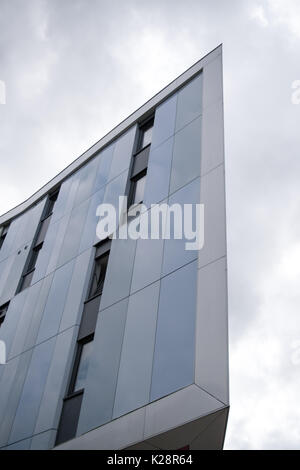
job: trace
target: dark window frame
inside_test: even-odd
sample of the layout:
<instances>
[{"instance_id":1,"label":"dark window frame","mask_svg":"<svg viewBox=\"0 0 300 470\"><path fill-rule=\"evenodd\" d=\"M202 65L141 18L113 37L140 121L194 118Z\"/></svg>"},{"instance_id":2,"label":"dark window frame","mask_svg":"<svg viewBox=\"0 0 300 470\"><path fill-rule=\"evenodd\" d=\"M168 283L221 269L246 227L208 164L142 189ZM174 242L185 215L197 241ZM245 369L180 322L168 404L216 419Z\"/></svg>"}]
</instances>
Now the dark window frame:
<instances>
[{"instance_id":1,"label":"dark window frame","mask_svg":"<svg viewBox=\"0 0 300 470\"><path fill-rule=\"evenodd\" d=\"M4 224L2 227L0 238L0 251L2 247L8 232L10 224Z\"/></svg>"},{"instance_id":2,"label":"dark window frame","mask_svg":"<svg viewBox=\"0 0 300 470\"><path fill-rule=\"evenodd\" d=\"M47 199L43 213L38 225L38 227L35 234L34 241L32 245L25 264L25 267L20 280L17 288L16 293L17 294L29 287L30 287L33 276L40 251L41 251L49 226L51 217L53 213L53 209L56 201L58 197L60 189L60 187L53 192L48 194Z\"/></svg>"},{"instance_id":3,"label":"dark window frame","mask_svg":"<svg viewBox=\"0 0 300 470\"><path fill-rule=\"evenodd\" d=\"M1 306L0 307L0 329L5 320L9 305L9 302L7 302Z\"/></svg>"},{"instance_id":4,"label":"dark window frame","mask_svg":"<svg viewBox=\"0 0 300 470\"><path fill-rule=\"evenodd\" d=\"M111 246L111 239L107 239L102 241L95 246L95 254L92 272L89 283L88 288L86 299L84 303L86 303L101 295L102 295L108 265ZM100 261L103 257L107 258L106 266L104 276L104 278L101 291L92 292L94 277L96 269L97 262Z\"/></svg>"},{"instance_id":5,"label":"dark window frame","mask_svg":"<svg viewBox=\"0 0 300 470\"><path fill-rule=\"evenodd\" d=\"M139 202L134 202L136 194L137 185L138 181L145 177L147 174L147 168L131 178L130 190L128 200L128 210L131 206L136 205L138 205L143 203L143 200Z\"/></svg>"},{"instance_id":6,"label":"dark window frame","mask_svg":"<svg viewBox=\"0 0 300 470\"><path fill-rule=\"evenodd\" d=\"M139 125L139 129L138 132L139 132L137 144L137 149L136 153L140 152L142 150L147 147L151 145L151 142L145 145L143 145L142 146L145 133L147 131L151 128L153 129L154 125L154 116L151 116L145 121Z\"/></svg>"},{"instance_id":7,"label":"dark window frame","mask_svg":"<svg viewBox=\"0 0 300 470\"><path fill-rule=\"evenodd\" d=\"M89 343L93 341L94 339L94 333L93 333L78 341L77 342L77 348L73 364L72 371L66 396L65 396L64 400L66 400L72 397L84 392L84 388L74 391L75 387L78 373L82 354L83 349L84 345Z\"/></svg>"}]
</instances>

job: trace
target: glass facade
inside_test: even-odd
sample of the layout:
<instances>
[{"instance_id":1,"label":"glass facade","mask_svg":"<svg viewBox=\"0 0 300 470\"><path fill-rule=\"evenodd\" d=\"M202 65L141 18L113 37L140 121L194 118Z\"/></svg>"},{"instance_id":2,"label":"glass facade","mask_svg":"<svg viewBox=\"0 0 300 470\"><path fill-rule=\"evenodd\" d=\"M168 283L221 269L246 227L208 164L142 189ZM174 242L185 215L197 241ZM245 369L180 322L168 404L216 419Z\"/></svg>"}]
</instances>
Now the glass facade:
<instances>
[{"instance_id":1,"label":"glass facade","mask_svg":"<svg viewBox=\"0 0 300 470\"><path fill-rule=\"evenodd\" d=\"M109 203L117 207L119 196L128 196L134 156L148 145L148 154L140 154L146 169L136 185L133 202L143 202L151 215L154 204L196 204L201 202L201 160L203 105L203 77L201 72L168 95L140 121L130 125L120 136L115 136L61 183L51 218L44 218L46 197L11 221L5 230L0 251L0 306L8 304L0 332L0 339L6 343L7 364L0 367L0 449L46 449L54 446L63 404L70 393L70 380L76 356L78 361L72 392L85 391L79 401L77 436L110 422L194 383L195 379L195 341L198 263L198 251L186 251L184 237L180 240L112 239L109 255L101 259L105 266L94 264L96 245L97 207L102 203ZM29 283L18 293L20 279L28 267L29 252L42 241L42 246L34 261L34 270ZM95 322L93 337L81 345L80 359L75 345L80 343L80 332L83 327L88 331L90 320L83 318L96 308L92 316ZM102 299L86 304L100 293ZM172 220L169 231L175 232Z\"/></svg>"}]
</instances>

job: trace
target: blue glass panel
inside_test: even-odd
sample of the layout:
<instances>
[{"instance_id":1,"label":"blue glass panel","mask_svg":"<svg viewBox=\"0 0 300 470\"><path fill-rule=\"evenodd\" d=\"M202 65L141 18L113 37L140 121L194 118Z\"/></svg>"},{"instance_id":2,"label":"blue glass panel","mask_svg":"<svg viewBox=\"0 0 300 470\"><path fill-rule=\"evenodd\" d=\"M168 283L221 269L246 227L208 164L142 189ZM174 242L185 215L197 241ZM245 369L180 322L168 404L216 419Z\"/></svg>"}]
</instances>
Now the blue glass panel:
<instances>
[{"instance_id":1,"label":"blue glass panel","mask_svg":"<svg viewBox=\"0 0 300 470\"><path fill-rule=\"evenodd\" d=\"M160 278L161 274L163 251L163 246L164 242L160 233L158 239L151 239L151 219L150 215L153 210L150 210L141 215L141 221L143 224L143 218L148 219L148 239L139 239L137 242L131 286L131 292L136 291L152 283Z\"/></svg>"},{"instance_id":2,"label":"blue glass panel","mask_svg":"<svg viewBox=\"0 0 300 470\"><path fill-rule=\"evenodd\" d=\"M1 300L5 295L5 287L6 283L14 262L15 256L16 255L12 255L8 258L7 258L0 263L0 306L1 305L6 302L2 302Z\"/></svg>"},{"instance_id":3,"label":"blue glass panel","mask_svg":"<svg viewBox=\"0 0 300 470\"><path fill-rule=\"evenodd\" d=\"M29 247L25 248L28 245L25 245L18 250L13 256L12 254L13 261L12 265L11 265L1 297L0 301L0 305L8 301L14 296L18 286L27 258L29 250Z\"/></svg>"},{"instance_id":4,"label":"blue glass panel","mask_svg":"<svg viewBox=\"0 0 300 470\"><path fill-rule=\"evenodd\" d=\"M135 251L136 245L136 241L128 238L124 240L120 239L116 239L112 241L111 249L104 286L101 302L101 309L102 309L124 298L129 295L133 268Z\"/></svg>"},{"instance_id":5,"label":"blue glass panel","mask_svg":"<svg viewBox=\"0 0 300 470\"><path fill-rule=\"evenodd\" d=\"M46 272L46 276L57 268L59 256L61 251L68 225L71 216L71 212L70 212L63 217L55 224L56 228L56 234L53 246L50 253L50 256ZM48 231L49 232L51 228L51 224ZM46 247L43 246L43 251ZM47 247L47 251L48 253L48 245Z\"/></svg>"},{"instance_id":6,"label":"blue glass panel","mask_svg":"<svg viewBox=\"0 0 300 470\"><path fill-rule=\"evenodd\" d=\"M0 250L0 263L16 250L16 247L15 240L18 233L21 229L21 218L19 217L11 222L10 227L9 225L8 231L2 246Z\"/></svg>"},{"instance_id":7,"label":"blue glass panel","mask_svg":"<svg viewBox=\"0 0 300 470\"><path fill-rule=\"evenodd\" d=\"M151 147L149 158L144 198L143 202L148 208L152 204L158 203L167 197L169 192L169 186L171 169L174 138L171 138L158 147L154 149Z\"/></svg>"},{"instance_id":8,"label":"blue glass panel","mask_svg":"<svg viewBox=\"0 0 300 470\"><path fill-rule=\"evenodd\" d=\"M196 285L197 281L197 262L195 261L172 274L162 279L161 286L154 357L151 393L151 401L155 400L171 393L194 382L195 340Z\"/></svg>"},{"instance_id":9,"label":"blue glass panel","mask_svg":"<svg viewBox=\"0 0 300 470\"><path fill-rule=\"evenodd\" d=\"M190 242L185 238L183 229L183 235L181 239L174 239L174 218L170 217L171 222L170 227L171 238L164 241L163 270L163 276L191 261L197 258L198 254L198 250L186 250L185 244ZM175 193L169 198L169 206L176 204L180 204L183 214L184 204L196 204L200 202L200 177L191 183ZM196 223L196 209L193 205L193 228L195 231ZM183 216L182 218L182 228L184 223Z\"/></svg>"},{"instance_id":10,"label":"blue glass panel","mask_svg":"<svg viewBox=\"0 0 300 470\"><path fill-rule=\"evenodd\" d=\"M80 170L79 170L66 180L61 187L57 200L54 206L54 209L50 224L57 222L60 218L69 213L73 208L75 204L75 200L78 188L80 181Z\"/></svg>"},{"instance_id":11,"label":"blue glass panel","mask_svg":"<svg viewBox=\"0 0 300 470\"><path fill-rule=\"evenodd\" d=\"M97 171L95 183L94 188L94 192L98 191L99 190L105 186L108 181L109 174L111 166L115 144L112 144L104 149L104 150L100 152L99 157L99 165Z\"/></svg>"},{"instance_id":12,"label":"blue glass panel","mask_svg":"<svg viewBox=\"0 0 300 470\"><path fill-rule=\"evenodd\" d=\"M48 450L54 447L55 443L56 436L56 432L56 430L49 431L38 434L32 437L31 446L30 445L30 450Z\"/></svg>"},{"instance_id":13,"label":"blue glass panel","mask_svg":"<svg viewBox=\"0 0 300 470\"><path fill-rule=\"evenodd\" d=\"M68 373L65 371L69 371L73 357L73 353L78 332L78 327L71 328L57 336L55 347L44 392L39 411L34 432L37 433L51 429L57 429L59 421L62 400L66 390L68 377Z\"/></svg>"},{"instance_id":14,"label":"blue glass panel","mask_svg":"<svg viewBox=\"0 0 300 470\"><path fill-rule=\"evenodd\" d=\"M59 236L60 232L61 221L57 221L56 223L49 225L42 248L37 259L35 269L32 280L32 285L38 281L43 278L46 274L50 259L54 252L54 248Z\"/></svg>"},{"instance_id":15,"label":"blue glass panel","mask_svg":"<svg viewBox=\"0 0 300 470\"><path fill-rule=\"evenodd\" d=\"M18 324L19 320L20 320L24 304L26 300L28 293L28 289L26 289L13 298L10 303L5 319L0 329L0 340L4 341L6 345L6 352L7 358L9 358L13 342L15 337Z\"/></svg>"},{"instance_id":16,"label":"blue glass panel","mask_svg":"<svg viewBox=\"0 0 300 470\"><path fill-rule=\"evenodd\" d=\"M177 107L176 126L176 131L177 131L190 122L202 113L202 74L200 74L189 83L182 88L179 92L178 97Z\"/></svg>"},{"instance_id":17,"label":"blue glass panel","mask_svg":"<svg viewBox=\"0 0 300 470\"><path fill-rule=\"evenodd\" d=\"M24 244L32 241L34 237L46 203L46 198L45 198L35 206L29 210L25 212L25 214L21 217L25 219L22 223L23 227L24 226L23 230L19 232L20 237L15 240L18 245L16 248Z\"/></svg>"},{"instance_id":18,"label":"blue glass panel","mask_svg":"<svg viewBox=\"0 0 300 470\"><path fill-rule=\"evenodd\" d=\"M129 300L128 310L125 330L115 400L113 418L116 418L137 408L143 406L149 402L153 355L159 294L159 282L146 288L131 296Z\"/></svg>"},{"instance_id":19,"label":"blue glass panel","mask_svg":"<svg viewBox=\"0 0 300 470\"><path fill-rule=\"evenodd\" d=\"M114 178L129 168L133 151L133 146L135 138L136 130L136 126L134 126L116 141L113 156L112 162L109 175L109 180Z\"/></svg>"},{"instance_id":20,"label":"blue glass panel","mask_svg":"<svg viewBox=\"0 0 300 470\"><path fill-rule=\"evenodd\" d=\"M184 128L175 135L171 176L170 189L171 194L195 178L200 175L201 151L201 117L200 117Z\"/></svg>"},{"instance_id":21,"label":"blue glass panel","mask_svg":"<svg viewBox=\"0 0 300 470\"><path fill-rule=\"evenodd\" d=\"M52 338L36 347L33 352L31 361L26 379L23 388L21 398L19 402L10 436L9 443L12 443L25 438L32 436L42 397L52 357L56 339Z\"/></svg>"},{"instance_id":22,"label":"blue glass panel","mask_svg":"<svg viewBox=\"0 0 300 470\"><path fill-rule=\"evenodd\" d=\"M59 269L55 272L47 301L38 334L37 343L44 341L58 333L64 307L70 283L74 265L74 260Z\"/></svg>"},{"instance_id":23,"label":"blue glass panel","mask_svg":"<svg viewBox=\"0 0 300 470\"><path fill-rule=\"evenodd\" d=\"M80 322L80 318L83 308L83 303L86 298L86 293L90 277L89 275L93 261L93 248L84 252L79 256L76 259L71 281L61 321L59 330L62 331Z\"/></svg>"},{"instance_id":24,"label":"blue glass panel","mask_svg":"<svg viewBox=\"0 0 300 470\"><path fill-rule=\"evenodd\" d=\"M70 177L64 181L61 185L58 196L53 209L53 213L51 219L50 224L56 223L59 219L65 215L68 202L71 192L72 185L74 181L72 177Z\"/></svg>"},{"instance_id":25,"label":"blue glass panel","mask_svg":"<svg viewBox=\"0 0 300 470\"><path fill-rule=\"evenodd\" d=\"M0 405L0 447L1 447L7 444L9 436L17 408L30 361L32 353L32 351L29 351L8 362L5 366L5 370L4 370L0 385L1 396Z\"/></svg>"},{"instance_id":26,"label":"blue glass panel","mask_svg":"<svg viewBox=\"0 0 300 470\"><path fill-rule=\"evenodd\" d=\"M96 193L90 198L87 216L83 230L79 249L79 253L91 247L95 243L96 237L96 227L100 217L96 215L96 211L98 206L103 202L105 188L103 188Z\"/></svg>"},{"instance_id":27,"label":"blue glass panel","mask_svg":"<svg viewBox=\"0 0 300 470\"><path fill-rule=\"evenodd\" d=\"M152 142L152 149L159 145L173 135L175 131L176 110L177 102L177 93L176 93L164 102L156 109L155 116L153 133Z\"/></svg>"},{"instance_id":28,"label":"blue glass panel","mask_svg":"<svg viewBox=\"0 0 300 470\"><path fill-rule=\"evenodd\" d=\"M105 190L104 198L103 202L106 204L112 204L118 211L119 198L120 196L124 196L126 187L128 171L126 171L106 185Z\"/></svg>"},{"instance_id":29,"label":"blue glass panel","mask_svg":"<svg viewBox=\"0 0 300 470\"><path fill-rule=\"evenodd\" d=\"M33 347L35 344L39 329L46 302L48 297L54 274L52 273L44 279L38 284L39 288L39 294L37 300L33 305L33 312L28 330L24 346L24 350L26 350Z\"/></svg>"},{"instance_id":30,"label":"blue glass panel","mask_svg":"<svg viewBox=\"0 0 300 470\"><path fill-rule=\"evenodd\" d=\"M88 198L90 197L93 191L95 182L98 165L98 158L96 157L90 161L90 162L83 166L79 173L80 180L78 186L74 203L74 207L80 204Z\"/></svg>"},{"instance_id":31,"label":"blue glass panel","mask_svg":"<svg viewBox=\"0 0 300 470\"><path fill-rule=\"evenodd\" d=\"M92 355L90 361L87 380L82 404L78 427L77 434L81 434L105 423L111 420L120 358L127 311L128 300L126 299L99 313L95 336Z\"/></svg>"},{"instance_id":32,"label":"blue glass panel","mask_svg":"<svg viewBox=\"0 0 300 470\"><path fill-rule=\"evenodd\" d=\"M27 439L17 442L6 447L5 450L15 451L16 450L29 450L30 448L31 442L31 438L30 438L28 439Z\"/></svg>"},{"instance_id":33,"label":"blue glass panel","mask_svg":"<svg viewBox=\"0 0 300 470\"><path fill-rule=\"evenodd\" d=\"M18 312L19 320L16 328L15 335L11 350L9 356L11 358L20 354L24 351L25 344L28 331L31 324L31 320L34 312L34 307L37 303L42 283L40 282L28 288L28 293L24 302L22 306L22 310Z\"/></svg>"},{"instance_id":34,"label":"blue glass panel","mask_svg":"<svg viewBox=\"0 0 300 470\"><path fill-rule=\"evenodd\" d=\"M59 266L65 263L75 257L78 253L80 242L86 219L89 205L89 200L87 200L80 205L74 208L71 215L65 235L60 254L59 259Z\"/></svg>"}]
</instances>

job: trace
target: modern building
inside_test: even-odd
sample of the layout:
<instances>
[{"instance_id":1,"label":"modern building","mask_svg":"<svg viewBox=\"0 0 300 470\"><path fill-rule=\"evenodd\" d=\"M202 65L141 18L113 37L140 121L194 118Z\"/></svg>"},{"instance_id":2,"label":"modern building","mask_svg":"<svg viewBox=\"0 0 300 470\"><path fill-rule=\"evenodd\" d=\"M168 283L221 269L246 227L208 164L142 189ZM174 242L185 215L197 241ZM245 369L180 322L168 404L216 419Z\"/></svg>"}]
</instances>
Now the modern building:
<instances>
[{"instance_id":1,"label":"modern building","mask_svg":"<svg viewBox=\"0 0 300 470\"><path fill-rule=\"evenodd\" d=\"M0 217L0 340L6 344L6 363L0 366L0 449L9 449L222 449L229 406L228 383L227 290L222 64L221 45L181 75L125 120L25 202ZM144 203L149 213L162 204L204 204L204 246L197 250L186 250L186 238L155 239L109 238L101 242L95 233L99 218L96 212L100 203L117 204L119 196L128 195L130 203Z\"/></svg>"}]
</instances>

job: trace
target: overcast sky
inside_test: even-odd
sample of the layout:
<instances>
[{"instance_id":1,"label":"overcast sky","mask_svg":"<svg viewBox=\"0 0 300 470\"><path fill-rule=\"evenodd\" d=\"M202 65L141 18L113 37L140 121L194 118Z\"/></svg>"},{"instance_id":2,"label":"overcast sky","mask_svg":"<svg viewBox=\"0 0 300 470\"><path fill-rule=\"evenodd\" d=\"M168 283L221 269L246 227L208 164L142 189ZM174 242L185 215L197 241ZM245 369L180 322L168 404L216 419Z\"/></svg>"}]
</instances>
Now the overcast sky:
<instances>
[{"instance_id":1,"label":"overcast sky","mask_svg":"<svg viewBox=\"0 0 300 470\"><path fill-rule=\"evenodd\" d=\"M291 104L292 82L300 78L300 2L296 0L140 0L0 0L0 79L6 83L6 104L0 106L0 213L5 212L31 195L113 127L210 50L223 42L228 239L230 342L231 410L225 448L230 449L277 449L300 448L300 288L300 105Z\"/></svg>"}]
</instances>

